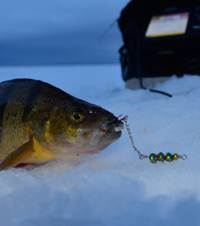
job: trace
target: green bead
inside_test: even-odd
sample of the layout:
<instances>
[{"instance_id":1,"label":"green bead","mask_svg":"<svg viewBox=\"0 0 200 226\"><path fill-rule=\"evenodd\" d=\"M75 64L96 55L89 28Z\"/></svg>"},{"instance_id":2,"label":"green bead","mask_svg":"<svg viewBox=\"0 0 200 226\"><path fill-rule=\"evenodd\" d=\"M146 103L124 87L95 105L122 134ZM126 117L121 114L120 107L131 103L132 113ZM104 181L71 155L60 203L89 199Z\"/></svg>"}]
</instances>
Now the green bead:
<instances>
[{"instance_id":1,"label":"green bead","mask_svg":"<svg viewBox=\"0 0 200 226\"><path fill-rule=\"evenodd\" d=\"M169 153L167 153L165 157L165 160L169 162L172 162L173 160L173 156Z\"/></svg>"},{"instance_id":2,"label":"green bead","mask_svg":"<svg viewBox=\"0 0 200 226\"><path fill-rule=\"evenodd\" d=\"M151 162L152 163L156 163L157 162L157 158L155 154L153 153L151 154L150 154L149 158Z\"/></svg>"},{"instance_id":3,"label":"green bead","mask_svg":"<svg viewBox=\"0 0 200 226\"><path fill-rule=\"evenodd\" d=\"M164 162L165 158L164 154L160 152L157 156L157 160L160 161Z\"/></svg>"}]
</instances>

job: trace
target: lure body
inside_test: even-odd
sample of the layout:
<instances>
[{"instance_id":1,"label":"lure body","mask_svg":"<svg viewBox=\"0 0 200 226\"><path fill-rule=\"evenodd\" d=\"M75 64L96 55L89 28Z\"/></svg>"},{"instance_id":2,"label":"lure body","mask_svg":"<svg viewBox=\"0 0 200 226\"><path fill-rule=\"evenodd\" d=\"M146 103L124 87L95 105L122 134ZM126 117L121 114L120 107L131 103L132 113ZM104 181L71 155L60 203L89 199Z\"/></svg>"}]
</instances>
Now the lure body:
<instances>
[{"instance_id":1,"label":"lure body","mask_svg":"<svg viewBox=\"0 0 200 226\"><path fill-rule=\"evenodd\" d=\"M20 163L42 163L50 161L54 159L64 159L68 160L87 153L97 153L105 148L120 137L123 123L111 113L100 107L82 100L78 99L47 83L38 80L26 79L15 79L0 83L0 161L3 162L0 169L5 169Z\"/></svg>"}]
</instances>

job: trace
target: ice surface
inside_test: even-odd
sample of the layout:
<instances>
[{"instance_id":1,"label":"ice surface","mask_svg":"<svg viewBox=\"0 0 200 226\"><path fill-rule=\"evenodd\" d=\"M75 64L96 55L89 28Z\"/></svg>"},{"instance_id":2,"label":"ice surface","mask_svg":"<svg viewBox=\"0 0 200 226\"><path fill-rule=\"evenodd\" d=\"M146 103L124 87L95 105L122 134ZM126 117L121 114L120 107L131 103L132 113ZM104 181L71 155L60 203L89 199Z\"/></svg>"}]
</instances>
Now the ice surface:
<instances>
[{"instance_id":1,"label":"ice surface","mask_svg":"<svg viewBox=\"0 0 200 226\"><path fill-rule=\"evenodd\" d=\"M172 98L142 90L131 91L124 88L124 84L121 78L119 65L108 65L106 66L80 66L46 67L0 67L0 80L6 80L14 78L31 78L40 79L56 86L77 97L101 106L112 112L117 116L121 114L129 115L129 123L136 147L144 154L148 155L153 152L187 154L188 158L186 161L180 160L169 163L163 163L151 164L148 159L139 160L138 155L133 149L125 129L120 139L98 154L89 155L75 162L55 161L30 170L14 168L0 172L0 204L0 225L13 226L50 226L57 225L62 226L95 225L123 225L156 226L165 225L175 226L200 225L200 219L198 215L200 211L200 180L198 174L200 170L200 154L199 150L200 142L200 76L185 76L181 78L171 77L167 82L157 85L157 89L173 94Z\"/></svg>"}]
</instances>

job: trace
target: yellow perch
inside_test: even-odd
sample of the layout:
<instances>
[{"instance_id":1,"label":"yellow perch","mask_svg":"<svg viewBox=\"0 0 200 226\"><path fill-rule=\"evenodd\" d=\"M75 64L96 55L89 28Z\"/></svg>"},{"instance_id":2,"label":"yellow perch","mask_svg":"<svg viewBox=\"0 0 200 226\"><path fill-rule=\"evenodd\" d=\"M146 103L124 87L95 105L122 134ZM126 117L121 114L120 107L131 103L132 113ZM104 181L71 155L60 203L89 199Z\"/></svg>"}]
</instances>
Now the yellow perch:
<instances>
[{"instance_id":1,"label":"yellow perch","mask_svg":"<svg viewBox=\"0 0 200 226\"><path fill-rule=\"evenodd\" d=\"M1 170L23 163L42 163L50 161L54 159L63 159L68 160L87 153L97 153L105 148L120 137L123 124L120 120L111 113L100 107L82 100L78 99L47 83L38 80L26 79L16 79L0 83L0 152Z\"/></svg>"}]
</instances>

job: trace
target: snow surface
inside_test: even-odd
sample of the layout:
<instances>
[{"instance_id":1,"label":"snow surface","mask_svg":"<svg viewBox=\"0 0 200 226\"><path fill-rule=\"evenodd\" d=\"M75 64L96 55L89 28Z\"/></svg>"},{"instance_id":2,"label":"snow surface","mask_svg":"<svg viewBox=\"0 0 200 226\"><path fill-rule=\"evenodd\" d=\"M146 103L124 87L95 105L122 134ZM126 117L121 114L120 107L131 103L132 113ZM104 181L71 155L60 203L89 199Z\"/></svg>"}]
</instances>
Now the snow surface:
<instances>
[{"instance_id":1,"label":"snow surface","mask_svg":"<svg viewBox=\"0 0 200 226\"><path fill-rule=\"evenodd\" d=\"M169 163L168 162L153 164L147 159L139 160L137 153L133 150L126 130L124 128L122 137L99 154L89 155L76 162L54 161L30 170L14 168L0 172L0 220L0 225L13 226L50 226L57 225L62 226L67 225L72 226L87 225L91 226L110 225L119 225L156 226L165 225L175 226L200 225L200 219L198 215L200 211L200 181L199 177L200 169L200 153L199 149L200 143L200 76L185 76L181 78L171 77L167 82L157 85L157 89L173 94L172 98L142 90L132 91L124 88L124 83L121 79L120 65L108 65L106 66L73 66L51 67L0 67L0 80L6 80L14 78L31 78L40 79L56 86L77 97L101 106L112 112L117 116L121 114L128 115L130 126L136 147L144 154L167 152L182 154L187 154L188 158L186 161L180 160Z\"/></svg>"}]
</instances>

